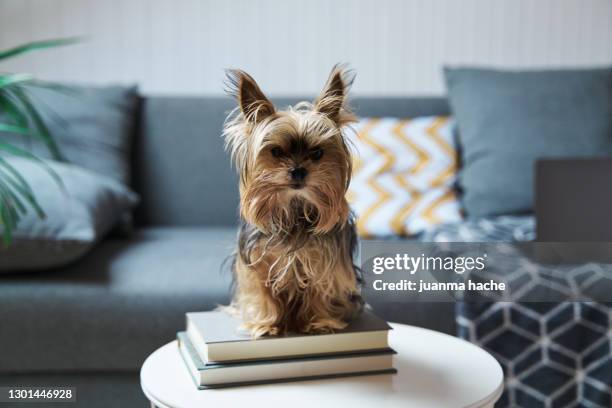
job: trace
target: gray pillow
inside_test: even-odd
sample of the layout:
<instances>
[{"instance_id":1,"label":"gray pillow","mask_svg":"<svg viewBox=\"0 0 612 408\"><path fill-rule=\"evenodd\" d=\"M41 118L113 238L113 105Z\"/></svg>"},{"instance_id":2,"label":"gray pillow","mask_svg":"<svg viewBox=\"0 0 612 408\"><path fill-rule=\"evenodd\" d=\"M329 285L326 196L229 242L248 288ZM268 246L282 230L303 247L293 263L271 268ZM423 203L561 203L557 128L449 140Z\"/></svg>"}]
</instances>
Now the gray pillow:
<instances>
[{"instance_id":1,"label":"gray pillow","mask_svg":"<svg viewBox=\"0 0 612 408\"><path fill-rule=\"evenodd\" d=\"M112 179L73 165L48 161L49 166L62 179L63 189L40 164L26 159L16 158L8 158L9 163L22 174L31 186L40 205L46 214L46 219L41 219L31 210L23 217L14 233L13 241L10 246L0 245L0 271L10 272L63 266L81 257L116 224L120 217L137 202L137 196L122 184Z\"/></svg>"},{"instance_id":2,"label":"gray pillow","mask_svg":"<svg viewBox=\"0 0 612 408\"><path fill-rule=\"evenodd\" d=\"M503 214L532 212L534 160L544 157L578 157L612 155L612 69L529 71L520 72L465 68L446 68L445 74L452 111L457 121L462 159L462 168L459 175L459 184L463 192L463 203L468 216L477 217Z\"/></svg>"},{"instance_id":3,"label":"gray pillow","mask_svg":"<svg viewBox=\"0 0 612 408\"><path fill-rule=\"evenodd\" d=\"M116 86L102 87L91 87L66 85L64 90L58 90L34 87L29 87L27 91L33 102L40 112L44 122L55 137L63 154L68 162L107 176L128 185L130 181L130 154L136 123L138 103L137 88ZM51 155L45 147L36 141L28 143L23 137L10 136L10 141L24 147L42 157L52 159Z\"/></svg>"}]
</instances>

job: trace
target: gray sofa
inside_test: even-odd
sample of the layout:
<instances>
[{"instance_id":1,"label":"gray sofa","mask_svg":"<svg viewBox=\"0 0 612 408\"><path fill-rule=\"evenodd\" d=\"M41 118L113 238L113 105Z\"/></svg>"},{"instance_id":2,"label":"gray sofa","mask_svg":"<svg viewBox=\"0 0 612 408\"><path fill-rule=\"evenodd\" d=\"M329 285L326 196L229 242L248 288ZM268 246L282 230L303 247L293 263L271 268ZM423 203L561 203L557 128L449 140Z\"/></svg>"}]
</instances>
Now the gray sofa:
<instances>
[{"instance_id":1,"label":"gray sofa","mask_svg":"<svg viewBox=\"0 0 612 408\"><path fill-rule=\"evenodd\" d=\"M235 103L228 98L190 98L148 97L142 99L133 157L134 189L141 195L141 205L135 210L136 230L131 238L107 238L82 260L61 270L11 274L0 276L0 385L73 385L78 387L78 407L126 407L147 406L139 386L138 371L147 355L175 337L176 332L184 328L184 312L210 309L229 300L231 277L225 261L231 252L236 229L238 200L237 181L220 137L223 120ZM451 333L455 332L453 304L389 303L380 298L368 297L368 301L380 315L389 320L419 325ZM417 115L448 114L449 110L446 100L435 98L405 99L381 98L360 98L352 103L359 115L408 117ZM301 97L275 100L279 106L291 104Z\"/></svg>"}]
</instances>

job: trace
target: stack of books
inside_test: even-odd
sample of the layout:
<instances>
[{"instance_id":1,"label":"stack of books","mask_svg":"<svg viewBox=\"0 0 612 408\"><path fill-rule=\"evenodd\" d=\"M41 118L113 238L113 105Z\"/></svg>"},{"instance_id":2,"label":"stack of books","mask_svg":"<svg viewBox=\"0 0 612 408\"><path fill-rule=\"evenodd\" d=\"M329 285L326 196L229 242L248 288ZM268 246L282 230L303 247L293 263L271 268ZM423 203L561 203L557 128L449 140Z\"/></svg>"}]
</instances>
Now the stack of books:
<instances>
[{"instance_id":1,"label":"stack of books","mask_svg":"<svg viewBox=\"0 0 612 408\"><path fill-rule=\"evenodd\" d=\"M292 334L280 336L267 336L255 339L239 329L242 322L221 311L187 313L187 330L177 334L180 353L198 388L203 389L267 383L351 376L395 373L392 356L396 353L388 345L388 333L391 328L386 322L366 310L346 328L331 334Z\"/></svg>"}]
</instances>

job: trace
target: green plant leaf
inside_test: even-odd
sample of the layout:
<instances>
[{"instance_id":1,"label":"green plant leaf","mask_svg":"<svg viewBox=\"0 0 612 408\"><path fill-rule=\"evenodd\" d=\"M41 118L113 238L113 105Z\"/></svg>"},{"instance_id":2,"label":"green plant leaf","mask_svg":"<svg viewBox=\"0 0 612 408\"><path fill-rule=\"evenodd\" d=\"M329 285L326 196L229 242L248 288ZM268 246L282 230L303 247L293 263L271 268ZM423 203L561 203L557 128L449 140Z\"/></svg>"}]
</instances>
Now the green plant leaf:
<instances>
[{"instance_id":1,"label":"green plant leaf","mask_svg":"<svg viewBox=\"0 0 612 408\"><path fill-rule=\"evenodd\" d=\"M76 95L80 94L79 90L75 89L73 86L55 83L36 79L32 79L32 80L23 85L30 87L35 87L49 89L58 92L70 95Z\"/></svg>"},{"instance_id":2,"label":"green plant leaf","mask_svg":"<svg viewBox=\"0 0 612 408\"><path fill-rule=\"evenodd\" d=\"M77 98L76 97L81 93L73 87L60 85L56 88L52 88L51 85L47 86L43 85L39 82L30 81L21 85L24 91L29 97L33 104L35 101L36 106L39 106L41 110L45 111L48 115L50 119L60 126L65 129L69 126L69 123L57 113L53 107L48 104L45 100L38 97L32 90L37 88L40 89L47 89L57 93L63 94L64 96Z\"/></svg>"},{"instance_id":3,"label":"green plant leaf","mask_svg":"<svg viewBox=\"0 0 612 408\"><path fill-rule=\"evenodd\" d=\"M5 245L9 245L12 240L12 232L17 226L22 216L27 213L26 204L34 210L38 217L44 218L46 215L36 198L33 191L25 178L8 162L4 158L0 157L0 223L3 227L3 239ZM24 152L14 151L14 145L7 149L5 145L0 147L15 153L22 153ZM55 174L52 170L49 174L53 175ZM43 162L39 158L37 161Z\"/></svg>"},{"instance_id":4,"label":"green plant leaf","mask_svg":"<svg viewBox=\"0 0 612 408\"><path fill-rule=\"evenodd\" d=\"M0 100L3 108L8 120L10 120L18 126L28 129L28 134L22 134L23 138L27 140L28 147L31 147L30 144L33 137L39 139L44 145L45 141L41 137L36 134L34 134L36 130L32 128L31 121L28 116L27 111L22 105L18 97L12 94L11 88L6 88L4 89L0 89Z\"/></svg>"},{"instance_id":5,"label":"green plant leaf","mask_svg":"<svg viewBox=\"0 0 612 408\"><path fill-rule=\"evenodd\" d=\"M8 124L0 123L0 132L13 133L23 135L30 135L30 132L28 128L20 126L12 125Z\"/></svg>"},{"instance_id":6,"label":"green plant leaf","mask_svg":"<svg viewBox=\"0 0 612 408\"><path fill-rule=\"evenodd\" d=\"M26 127L18 126L9 124L1 123L0 124L0 132L10 133L17 134L28 137L33 136L40 138L43 137L36 133L35 133L31 131Z\"/></svg>"},{"instance_id":7,"label":"green plant leaf","mask_svg":"<svg viewBox=\"0 0 612 408\"><path fill-rule=\"evenodd\" d=\"M0 158L0 173L4 174L4 179L15 192L17 194L25 199L25 200L34 210L40 218L44 218L46 216L44 211L38 202L31 188L26 180L15 170L13 166L4 159ZM14 197L17 204L23 205L18 197ZM25 206L24 208L24 214L25 212Z\"/></svg>"},{"instance_id":8,"label":"green plant leaf","mask_svg":"<svg viewBox=\"0 0 612 408\"><path fill-rule=\"evenodd\" d=\"M10 97L10 95L5 95L0 89L0 105L3 112L7 114L9 119L15 124L21 127L28 128L28 123L27 116L19 110L17 106L13 102Z\"/></svg>"},{"instance_id":9,"label":"green plant leaf","mask_svg":"<svg viewBox=\"0 0 612 408\"><path fill-rule=\"evenodd\" d=\"M24 214L28 211L25 206L21 201L15 192L9 187L9 183L4 183L0 179L0 197L7 198L11 199L11 202L14 203L17 208L19 217Z\"/></svg>"},{"instance_id":10,"label":"green plant leaf","mask_svg":"<svg viewBox=\"0 0 612 408\"><path fill-rule=\"evenodd\" d=\"M4 170L19 183L27 194L34 195L33 191L26 180L8 161L1 157L0 158L0 171Z\"/></svg>"},{"instance_id":11,"label":"green plant leaf","mask_svg":"<svg viewBox=\"0 0 612 408\"><path fill-rule=\"evenodd\" d=\"M0 220L3 226L3 239L5 246L10 244L12 241L12 231L16 226L19 220L19 218L15 215L14 210L12 210L10 198L6 198L4 193L0 192L1 199L0 200Z\"/></svg>"},{"instance_id":12,"label":"green plant leaf","mask_svg":"<svg viewBox=\"0 0 612 408\"><path fill-rule=\"evenodd\" d=\"M54 39L31 42L26 44L9 49L4 51L0 51L0 60L6 59L20 55L36 50L44 49L67 45L73 44L80 41L80 39L76 37L71 38Z\"/></svg>"},{"instance_id":13,"label":"green plant leaf","mask_svg":"<svg viewBox=\"0 0 612 408\"><path fill-rule=\"evenodd\" d=\"M35 161L43 166L47 172L51 175L55 182L63 189L65 189L65 187L61 180L59 176L45 161L41 159L29 152L11 144L3 142L0 142L0 151L4 151L12 155L29 159Z\"/></svg>"},{"instance_id":14,"label":"green plant leaf","mask_svg":"<svg viewBox=\"0 0 612 408\"><path fill-rule=\"evenodd\" d=\"M4 74L0 76L0 88L4 88L10 86L21 83L25 83L31 81L33 77L28 74Z\"/></svg>"},{"instance_id":15,"label":"green plant leaf","mask_svg":"<svg viewBox=\"0 0 612 408\"><path fill-rule=\"evenodd\" d=\"M38 136L45 144L55 160L66 161L55 141L51 136L50 132L47 126L37 110L33 105L23 89L19 88L12 88L11 93L17 98L32 120L38 132Z\"/></svg>"}]
</instances>

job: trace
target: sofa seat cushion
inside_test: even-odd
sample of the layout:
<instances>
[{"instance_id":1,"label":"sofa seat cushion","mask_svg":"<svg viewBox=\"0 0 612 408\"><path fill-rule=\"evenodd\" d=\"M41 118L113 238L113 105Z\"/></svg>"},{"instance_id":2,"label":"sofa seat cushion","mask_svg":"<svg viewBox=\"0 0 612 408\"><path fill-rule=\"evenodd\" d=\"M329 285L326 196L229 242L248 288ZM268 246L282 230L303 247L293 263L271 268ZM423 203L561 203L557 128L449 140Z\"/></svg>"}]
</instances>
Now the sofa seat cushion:
<instances>
[{"instance_id":1,"label":"sofa seat cushion","mask_svg":"<svg viewBox=\"0 0 612 408\"><path fill-rule=\"evenodd\" d=\"M22 273L3 276L0 285L0 320L1 324L0 347L0 372L62 371L83 370L137 370L146 357L165 342L171 341L185 325L184 312L210 309L228 302L231 282L229 263L223 268L223 264L232 250L236 232L235 228L168 228L141 229L132 240L106 240L81 261L69 267L49 273Z\"/></svg>"}]
</instances>

